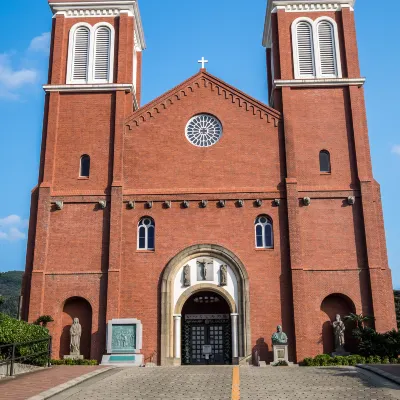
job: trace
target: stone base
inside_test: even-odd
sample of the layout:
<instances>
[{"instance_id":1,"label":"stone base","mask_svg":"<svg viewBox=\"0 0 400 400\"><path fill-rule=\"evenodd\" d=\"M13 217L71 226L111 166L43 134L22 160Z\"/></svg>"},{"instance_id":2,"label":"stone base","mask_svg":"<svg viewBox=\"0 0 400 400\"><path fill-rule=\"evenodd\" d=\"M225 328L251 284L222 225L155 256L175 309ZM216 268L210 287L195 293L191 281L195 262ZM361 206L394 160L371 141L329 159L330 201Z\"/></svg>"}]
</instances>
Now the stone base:
<instances>
[{"instance_id":1,"label":"stone base","mask_svg":"<svg viewBox=\"0 0 400 400\"><path fill-rule=\"evenodd\" d=\"M276 344L278 345L273 345L273 351L274 359L271 365L278 363L280 361L286 361L289 365L288 354L288 345L282 345Z\"/></svg>"},{"instance_id":2,"label":"stone base","mask_svg":"<svg viewBox=\"0 0 400 400\"><path fill-rule=\"evenodd\" d=\"M84 358L84 356L79 354L79 355L77 354L73 355L75 354L71 354L69 355L64 355L63 358L64 359L81 360L85 359Z\"/></svg>"},{"instance_id":3,"label":"stone base","mask_svg":"<svg viewBox=\"0 0 400 400\"><path fill-rule=\"evenodd\" d=\"M122 367L140 367L144 365L144 356L141 354L113 354L109 355L103 355L101 365L113 366Z\"/></svg>"}]
</instances>

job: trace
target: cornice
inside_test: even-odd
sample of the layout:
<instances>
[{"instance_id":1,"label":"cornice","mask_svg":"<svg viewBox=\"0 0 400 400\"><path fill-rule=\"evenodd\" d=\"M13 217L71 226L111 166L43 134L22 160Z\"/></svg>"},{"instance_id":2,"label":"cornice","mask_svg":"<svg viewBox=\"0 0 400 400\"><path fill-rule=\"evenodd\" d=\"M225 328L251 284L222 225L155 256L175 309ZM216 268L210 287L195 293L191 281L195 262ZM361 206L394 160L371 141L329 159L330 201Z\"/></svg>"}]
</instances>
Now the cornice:
<instances>
[{"instance_id":1,"label":"cornice","mask_svg":"<svg viewBox=\"0 0 400 400\"><path fill-rule=\"evenodd\" d=\"M68 84L54 85L48 84L50 85L43 85L43 88L46 93L51 92L103 92L124 91L128 93L134 92L134 88L132 84Z\"/></svg>"},{"instance_id":2,"label":"cornice","mask_svg":"<svg viewBox=\"0 0 400 400\"><path fill-rule=\"evenodd\" d=\"M263 36L262 43L264 47L271 47L271 14L279 10L283 10L286 12L319 12L323 11L332 12L340 11L344 8L349 8L353 10L356 0L284 0L268 0L267 8L266 12Z\"/></svg>"},{"instance_id":3,"label":"cornice","mask_svg":"<svg viewBox=\"0 0 400 400\"><path fill-rule=\"evenodd\" d=\"M53 13L53 17L59 15L63 15L67 18L115 17L121 16L119 14L126 13L135 18L136 49L140 51L144 50L146 46L141 18L137 0L120 1L109 0L107 1L88 1L78 2L74 1L58 2L49 2L49 5Z\"/></svg>"},{"instance_id":4,"label":"cornice","mask_svg":"<svg viewBox=\"0 0 400 400\"><path fill-rule=\"evenodd\" d=\"M364 78L328 78L324 79L304 79L282 80L274 80L274 88L289 87L334 87L351 86L355 86L362 87L367 79Z\"/></svg>"},{"instance_id":5,"label":"cornice","mask_svg":"<svg viewBox=\"0 0 400 400\"><path fill-rule=\"evenodd\" d=\"M277 127L281 119L281 114L276 110L260 102L226 83L203 70L201 71L184 82L151 102L138 110L127 119L126 124L130 130L165 110L177 102L181 101L185 97L202 87L208 88L213 91L218 95L223 97L239 107L243 108L247 111L251 112L260 119L264 119L269 123L273 123Z\"/></svg>"}]
</instances>

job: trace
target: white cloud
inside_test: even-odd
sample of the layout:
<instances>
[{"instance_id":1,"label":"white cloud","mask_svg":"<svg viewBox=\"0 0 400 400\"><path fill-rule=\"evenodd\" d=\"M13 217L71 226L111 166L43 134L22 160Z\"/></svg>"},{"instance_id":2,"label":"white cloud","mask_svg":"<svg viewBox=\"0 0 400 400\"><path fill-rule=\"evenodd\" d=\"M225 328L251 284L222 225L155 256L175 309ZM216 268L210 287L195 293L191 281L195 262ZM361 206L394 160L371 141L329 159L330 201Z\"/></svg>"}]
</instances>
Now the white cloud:
<instances>
[{"instance_id":1,"label":"white cloud","mask_svg":"<svg viewBox=\"0 0 400 400\"><path fill-rule=\"evenodd\" d=\"M28 225L28 220L23 219L17 215L10 215L0 219L0 240L14 241L21 240L26 238L26 234L25 232Z\"/></svg>"},{"instance_id":2,"label":"white cloud","mask_svg":"<svg viewBox=\"0 0 400 400\"><path fill-rule=\"evenodd\" d=\"M394 145L392 148L392 153L396 154L400 156L400 145Z\"/></svg>"},{"instance_id":3,"label":"white cloud","mask_svg":"<svg viewBox=\"0 0 400 400\"><path fill-rule=\"evenodd\" d=\"M46 32L32 39L28 48L24 51L20 53L13 51L0 54L0 98L8 100L18 100L20 96L19 91L23 90L28 85L32 85L37 83L39 76L39 70L31 65L37 65L38 63L43 61L40 53L48 53L50 45L50 33ZM24 67L23 65L27 65L29 67Z\"/></svg>"},{"instance_id":4,"label":"white cloud","mask_svg":"<svg viewBox=\"0 0 400 400\"><path fill-rule=\"evenodd\" d=\"M11 56L7 54L0 54L0 97L6 97L10 99L15 99L19 97L15 90L23 87L28 84L32 84L36 82L38 77L38 72L34 69L20 68L13 68L12 63Z\"/></svg>"},{"instance_id":5,"label":"white cloud","mask_svg":"<svg viewBox=\"0 0 400 400\"><path fill-rule=\"evenodd\" d=\"M34 38L33 38L28 49L30 51L48 52L50 47L50 39L51 35L50 32L46 32Z\"/></svg>"}]
</instances>

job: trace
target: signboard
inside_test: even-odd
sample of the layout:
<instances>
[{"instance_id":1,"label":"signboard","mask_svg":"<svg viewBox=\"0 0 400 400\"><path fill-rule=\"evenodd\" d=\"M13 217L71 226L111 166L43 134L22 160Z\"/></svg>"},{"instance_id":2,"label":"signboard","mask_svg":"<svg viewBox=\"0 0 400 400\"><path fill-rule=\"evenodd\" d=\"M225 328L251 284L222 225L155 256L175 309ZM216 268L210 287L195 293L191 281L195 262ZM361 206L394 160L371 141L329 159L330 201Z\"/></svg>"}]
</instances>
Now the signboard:
<instances>
[{"instance_id":1,"label":"signboard","mask_svg":"<svg viewBox=\"0 0 400 400\"><path fill-rule=\"evenodd\" d=\"M202 347L202 351L204 355L208 355L212 353L212 346L210 345L203 345Z\"/></svg>"},{"instance_id":2,"label":"signboard","mask_svg":"<svg viewBox=\"0 0 400 400\"><path fill-rule=\"evenodd\" d=\"M186 314L185 316L185 320L214 320L229 319L229 314Z\"/></svg>"}]
</instances>

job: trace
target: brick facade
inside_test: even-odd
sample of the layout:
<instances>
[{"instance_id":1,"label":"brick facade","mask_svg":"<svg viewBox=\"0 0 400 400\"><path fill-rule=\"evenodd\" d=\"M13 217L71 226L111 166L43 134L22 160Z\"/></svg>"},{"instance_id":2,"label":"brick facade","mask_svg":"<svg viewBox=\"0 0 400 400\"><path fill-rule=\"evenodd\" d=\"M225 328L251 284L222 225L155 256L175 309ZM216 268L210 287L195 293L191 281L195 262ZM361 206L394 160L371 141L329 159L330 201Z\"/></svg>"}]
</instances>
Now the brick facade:
<instances>
[{"instance_id":1,"label":"brick facade","mask_svg":"<svg viewBox=\"0 0 400 400\"><path fill-rule=\"evenodd\" d=\"M271 352L270 336L281 323L290 340L290 358L294 361L321 353L330 346L328 320L336 313L356 312L375 315L377 331L386 331L396 326L390 271L388 267L379 187L372 175L363 89L356 86L277 88L272 92L271 73L268 84L275 109L262 104L201 69L197 74L149 104L133 112L133 93L105 90L101 92L53 91L47 93L39 183L33 192L26 269L23 286L25 319L32 321L42 314L51 314L55 321L49 326L54 339L54 356L60 356L65 345L65 328L76 313L81 313L86 325L91 318L91 345L85 345L86 353L99 360L104 353L106 322L112 318L139 318L144 326L143 352L146 358L155 351L160 355L161 313L161 279L167 263L182 250L194 245L216 244L238 256L247 271L249 282L251 346L263 338ZM128 13L113 17L69 18L61 14L54 17L49 75L49 85L65 85L69 30L77 22L110 22L116 29L115 62L115 83L128 83L137 80L136 98L140 102L141 51L138 55L137 77L132 77L133 31L135 20ZM305 15L312 19L327 15L335 19L338 25L343 77L360 78L353 13L348 7L338 11L290 13L280 9L271 15L275 79L294 79L290 27L295 18ZM216 145L200 149L190 144L184 134L186 123L192 116L204 112L216 115L223 124L223 136ZM262 213L271 217L274 230L274 249L254 249L254 220ZM137 225L142 216L152 216L156 225L155 251L137 251ZM331 154L332 174L320 174L318 152L326 148ZM79 159L83 153L91 156L90 179L79 179ZM57 210L54 201L64 201L63 210ZM347 204L348 195L357 197L354 205ZM301 200L310 196L311 203L307 208ZM209 200L206 209L199 206L200 200ZM146 208L145 201L154 201L153 209ZM181 207L183 199L191 202L188 208ZM224 208L217 206L220 199L227 200ZM237 207L237 199L244 199L244 207ZM108 202L104 210L97 203L102 200ZM255 199L264 200L260 208L255 205ZM135 209L128 208L128 201L135 201ZM268 48L267 61L269 66L272 51ZM172 201L171 209L164 206L164 201ZM280 206L275 205L273 199L280 199Z\"/></svg>"}]
</instances>

